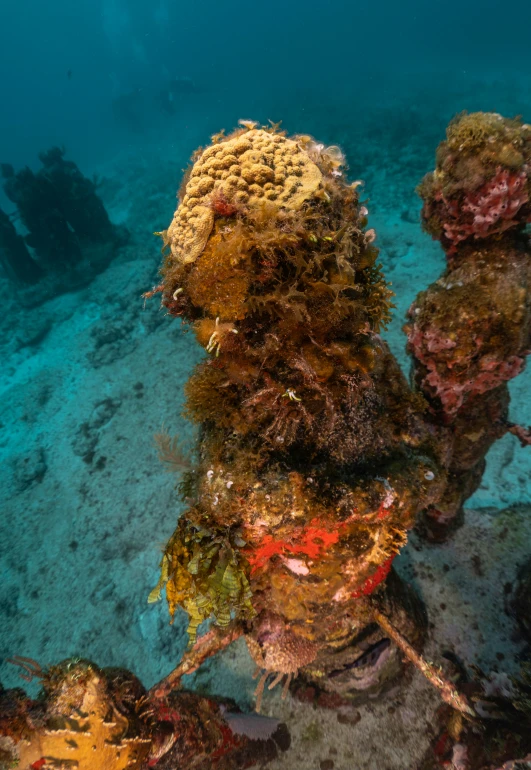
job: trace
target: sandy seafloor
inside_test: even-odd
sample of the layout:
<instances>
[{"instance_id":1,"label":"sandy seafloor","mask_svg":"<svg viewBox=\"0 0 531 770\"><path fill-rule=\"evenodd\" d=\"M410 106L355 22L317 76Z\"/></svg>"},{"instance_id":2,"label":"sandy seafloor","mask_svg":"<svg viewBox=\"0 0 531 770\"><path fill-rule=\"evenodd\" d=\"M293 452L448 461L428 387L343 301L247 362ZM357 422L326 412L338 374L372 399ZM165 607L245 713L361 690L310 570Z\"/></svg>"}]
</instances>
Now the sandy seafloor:
<instances>
[{"instance_id":1,"label":"sandy seafloor","mask_svg":"<svg viewBox=\"0 0 531 770\"><path fill-rule=\"evenodd\" d=\"M163 425L171 432L190 437L192 428L182 419L183 385L202 354L191 333L183 334L178 321L164 315L156 298L144 305L140 295L155 283L161 245L151 233L170 224L181 173L192 150L224 122L204 127L199 116L194 124L182 125L174 141L126 149L97 171L104 177L101 193L113 219L128 226L132 239L105 270L85 287L42 303L38 294L22 307L12 286L0 277L3 306L0 340L1 440L0 486L4 500L0 526L1 575L0 596L0 679L5 686L19 686L18 671L4 660L16 654L33 657L44 666L72 655L90 658L102 666L128 666L149 687L175 666L186 643L184 615L170 628L165 604L147 605L147 595L157 580L161 549L173 531L180 509L172 478L159 464L152 437ZM524 646L505 610L507 586L531 548L531 456L509 435L492 449L483 483L470 502L465 525L446 546L425 546L413 535L396 565L418 588L429 610L432 634L425 654L434 661L449 649L468 664L479 664L486 672L513 673ZM451 98L429 111L374 106L372 119L360 127L355 114L302 112L286 121L289 131L308 131L346 148L351 165L350 178L365 178L371 226L376 228L384 268L396 294L394 317L386 336L403 366L407 368L402 327L405 311L417 292L436 278L444 265L441 249L420 231L414 187L429 166L445 123L469 96L472 108L506 109L512 98L519 106L524 89L502 95L495 83ZM355 709L361 716L356 725L339 723L336 712L319 710L273 692L265 697L264 711L287 720L292 736L292 748L271 766L272 770L319 767L323 760L333 760L335 770L414 770L433 736L433 715L440 702L430 685L418 675L384 699ZM207 664L186 683L207 693L233 697L243 708L251 708L254 667L241 641ZM511 383L511 419L531 425L530 368ZM243 115L234 112L224 123L228 127Z\"/></svg>"}]
</instances>

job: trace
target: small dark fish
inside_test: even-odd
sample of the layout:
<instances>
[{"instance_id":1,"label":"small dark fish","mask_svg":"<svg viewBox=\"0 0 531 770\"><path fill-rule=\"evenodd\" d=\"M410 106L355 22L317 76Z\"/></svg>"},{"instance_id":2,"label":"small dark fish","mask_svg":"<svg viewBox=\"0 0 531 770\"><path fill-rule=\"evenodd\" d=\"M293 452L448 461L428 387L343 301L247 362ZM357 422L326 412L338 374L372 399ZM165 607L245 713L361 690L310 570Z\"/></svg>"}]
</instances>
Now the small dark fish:
<instances>
[{"instance_id":1,"label":"small dark fish","mask_svg":"<svg viewBox=\"0 0 531 770\"><path fill-rule=\"evenodd\" d=\"M68 80L71 80L72 76L72 71L73 70L69 69L68 68L67 75Z\"/></svg>"}]
</instances>

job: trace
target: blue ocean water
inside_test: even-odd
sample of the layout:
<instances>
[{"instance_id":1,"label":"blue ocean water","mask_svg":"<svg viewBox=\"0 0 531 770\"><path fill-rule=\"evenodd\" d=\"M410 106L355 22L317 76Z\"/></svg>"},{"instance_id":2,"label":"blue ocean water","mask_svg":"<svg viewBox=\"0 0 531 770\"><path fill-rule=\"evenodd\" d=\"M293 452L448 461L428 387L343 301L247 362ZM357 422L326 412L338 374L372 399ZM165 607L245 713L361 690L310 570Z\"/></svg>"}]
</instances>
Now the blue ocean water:
<instances>
[{"instance_id":1,"label":"blue ocean water","mask_svg":"<svg viewBox=\"0 0 531 770\"><path fill-rule=\"evenodd\" d=\"M165 606L147 607L146 598L157 579L161 548L173 531L179 510L171 478L161 470L151 436L162 426L187 437L191 430L181 416L184 382L203 353L188 334L159 311L156 299L144 307L141 295L156 282L161 247L152 234L170 224L181 176L193 150L222 128L232 129L240 118L280 122L291 133L309 133L326 144L339 144L347 154L350 178L364 180L371 225L377 230L383 266L396 294L394 317L386 336L405 370L409 367L401 325L412 298L440 274L445 259L441 248L421 231L415 186L433 165L435 150L451 117L463 110L487 110L531 120L531 5L523 0L446 0L390 2L271 0L267 3L161 0L0 0L0 163L40 173L39 153L60 146L92 184L118 231L110 249L94 247L79 270L56 281L21 286L0 264L0 285L5 306L0 321L0 428L2 511L0 526L0 679L6 687L19 685L18 673L6 660L19 653L46 665L74 654L133 669L149 687L175 665L186 643L182 618L170 629ZM531 506L531 456L508 436L491 449L484 481L469 503L491 517L508 506ZM244 705L252 702L251 666L241 650L218 664L208 664L195 678L195 687L237 698ZM530 374L525 372L511 383L513 419L531 425ZM21 236L27 233L12 198L0 189L0 206ZM496 651L487 644L473 653L488 663Z\"/></svg>"}]
</instances>

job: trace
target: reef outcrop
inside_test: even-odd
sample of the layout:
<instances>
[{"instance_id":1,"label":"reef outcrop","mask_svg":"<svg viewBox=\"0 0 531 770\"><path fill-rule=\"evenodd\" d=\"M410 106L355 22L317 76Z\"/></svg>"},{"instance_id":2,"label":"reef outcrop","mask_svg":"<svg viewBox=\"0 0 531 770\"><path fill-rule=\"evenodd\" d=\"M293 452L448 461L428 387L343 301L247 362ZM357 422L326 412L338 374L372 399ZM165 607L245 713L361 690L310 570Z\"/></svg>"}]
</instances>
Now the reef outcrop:
<instances>
[{"instance_id":1,"label":"reef outcrop","mask_svg":"<svg viewBox=\"0 0 531 770\"><path fill-rule=\"evenodd\" d=\"M19 689L0 692L0 727L2 759L7 763L9 756L17 767L34 770L56 766L74 766L82 770L104 768L140 770L149 752L151 743L146 726L135 712L135 704L141 697L143 688L133 675L121 670L104 671L88 661L67 660L43 672L35 662L26 659L17 659L27 672L25 678L39 677L43 686L43 693L37 701L32 701Z\"/></svg>"},{"instance_id":2,"label":"reef outcrop","mask_svg":"<svg viewBox=\"0 0 531 770\"><path fill-rule=\"evenodd\" d=\"M485 464L485 455L492 444L509 430L517 435L523 445L529 443L528 431L508 422L509 393L507 383L523 370L530 347L531 323L531 250L525 228L531 218L529 169L531 161L531 126L493 113L460 114L448 127L447 138L436 151L436 169L425 177L418 189L423 202L422 217L424 228L445 248L448 266L442 276L416 299L408 312L408 349L413 358L413 375L416 386L430 404L429 415L435 426L449 427L453 444L448 465L449 480L443 498L428 508L423 519L425 532L432 538L442 539L459 523L464 502L479 485Z\"/></svg>"}]
</instances>

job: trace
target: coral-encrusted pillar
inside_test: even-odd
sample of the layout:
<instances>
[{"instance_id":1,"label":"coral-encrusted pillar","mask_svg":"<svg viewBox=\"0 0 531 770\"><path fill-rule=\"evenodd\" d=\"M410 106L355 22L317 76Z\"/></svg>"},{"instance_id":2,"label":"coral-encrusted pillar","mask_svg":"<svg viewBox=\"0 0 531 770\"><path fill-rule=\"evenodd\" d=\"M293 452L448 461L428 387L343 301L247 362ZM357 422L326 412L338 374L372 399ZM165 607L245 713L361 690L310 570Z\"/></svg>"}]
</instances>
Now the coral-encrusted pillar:
<instances>
[{"instance_id":1,"label":"coral-encrusted pillar","mask_svg":"<svg viewBox=\"0 0 531 770\"><path fill-rule=\"evenodd\" d=\"M490 113L461 115L449 125L446 140L438 147L436 170L425 177L418 190L424 202L422 216L425 229L442 244L447 256L447 268L441 277L416 299L409 311L408 348L414 359L414 379L417 387L429 401L432 421L436 425L449 427L453 436L453 448L448 462L449 480L443 498L427 509L423 520L425 533L433 539L443 539L461 520L463 502L478 488L485 466L485 455L493 442L514 427L507 422L509 399L507 383L522 371L530 346L531 318L531 250L524 229L531 216L530 194L531 126ZM519 430L522 444L529 440L525 430Z\"/></svg>"},{"instance_id":2,"label":"coral-encrusted pillar","mask_svg":"<svg viewBox=\"0 0 531 770\"><path fill-rule=\"evenodd\" d=\"M189 506L164 554L160 584L150 598L157 599L164 584L172 614L179 604L189 615L192 642L200 622L212 616L220 627L243 621L250 652L263 672L259 694L269 673L288 682L302 668L312 677L332 672L328 656L348 647L371 621L372 598L384 587L393 559L405 543L417 513L439 497L445 481L439 458L443 449L423 420L424 400L413 393L379 333L388 318L391 294L381 274L373 230L367 230L367 209L359 204L358 183L348 184L343 173L344 159L338 147L324 147L307 136L286 137L284 133L247 124L229 136L214 137L213 144L196 154L181 188L179 205L169 229L162 234L167 252L162 270L163 303L171 314L186 319L209 354L187 384L187 412L201 427L196 463L180 485ZM372 645L374 654L359 662L358 669L377 660L388 644L381 635L350 653L344 667L359 675L354 663ZM401 629L414 639L418 635L406 617L405 599L386 603Z\"/></svg>"}]
</instances>

